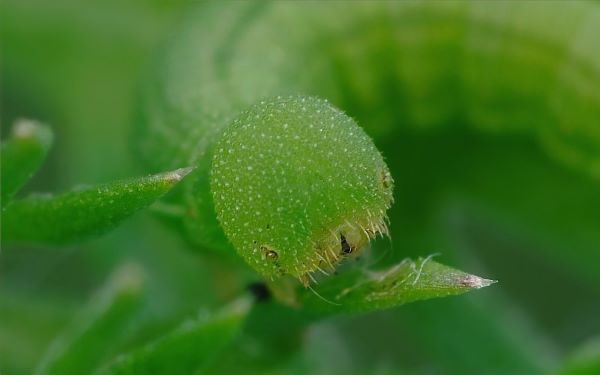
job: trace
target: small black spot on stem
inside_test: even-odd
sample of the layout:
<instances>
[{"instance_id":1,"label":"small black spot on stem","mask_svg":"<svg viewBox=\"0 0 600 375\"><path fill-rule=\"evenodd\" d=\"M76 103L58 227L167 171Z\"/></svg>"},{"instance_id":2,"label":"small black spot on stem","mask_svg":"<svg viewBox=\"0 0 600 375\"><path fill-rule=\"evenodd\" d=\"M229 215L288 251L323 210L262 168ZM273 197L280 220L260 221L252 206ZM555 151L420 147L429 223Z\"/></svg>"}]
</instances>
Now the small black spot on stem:
<instances>
[{"instance_id":1,"label":"small black spot on stem","mask_svg":"<svg viewBox=\"0 0 600 375\"><path fill-rule=\"evenodd\" d=\"M256 302L265 302L269 300L271 296L271 294L265 283L261 282L251 282L246 288L249 293L255 298Z\"/></svg>"}]
</instances>

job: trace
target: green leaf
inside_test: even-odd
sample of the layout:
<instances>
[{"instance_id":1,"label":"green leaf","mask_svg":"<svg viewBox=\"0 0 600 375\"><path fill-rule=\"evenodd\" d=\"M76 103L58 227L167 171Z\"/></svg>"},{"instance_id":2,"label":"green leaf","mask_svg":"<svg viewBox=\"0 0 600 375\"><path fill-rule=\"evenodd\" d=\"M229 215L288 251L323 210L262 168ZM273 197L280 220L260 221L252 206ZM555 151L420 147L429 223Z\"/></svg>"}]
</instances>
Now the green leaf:
<instances>
[{"instance_id":1,"label":"green leaf","mask_svg":"<svg viewBox=\"0 0 600 375\"><path fill-rule=\"evenodd\" d=\"M390 308L415 301L460 294L491 285L494 281L481 278L432 261L430 257L418 259L414 261L407 259L396 265L381 271L373 271L355 270L325 279L312 289L305 289L298 296L300 304L310 312L319 315L326 314L361 312L366 312Z\"/></svg>"},{"instance_id":2,"label":"green leaf","mask_svg":"<svg viewBox=\"0 0 600 375\"><path fill-rule=\"evenodd\" d=\"M63 244L103 234L118 225L120 221L130 216L139 210L148 206L166 193L189 172L191 168L185 168L150 176L133 179L80 189L53 197L37 196L14 202L4 210L2 224L2 240L9 242L49 244Z\"/></svg>"},{"instance_id":3,"label":"green leaf","mask_svg":"<svg viewBox=\"0 0 600 375\"><path fill-rule=\"evenodd\" d=\"M6 142L2 142L1 147L1 205L3 209L18 191L30 178L43 162L52 143L53 137L51 130L46 126L31 120L20 119L16 121L12 129L11 137Z\"/></svg>"},{"instance_id":4,"label":"green leaf","mask_svg":"<svg viewBox=\"0 0 600 375\"><path fill-rule=\"evenodd\" d=\"M37 374L82 374L89 373L109 355L118 345L127 334L129 326L143 299L143 289L144 277L140 268L133 264L125 264L117 269L108 282L91 300L89 304L73 322L63 335L54 340L37 370Z\"/></svg>"},{"instance_id":5,"label":"green leaf","mask_svg":"<svg viewBox=\"0 0 600 375\"><path fill-rule=\"evenodd\" d=\"M98 372L101 374L147 374L151 373L178 374L189 374L208 365L236 335L250 310L251 302L250 298L242 298L213 316L205 315L187 323L160 339L128 354L119 357L112 363Z\"/></svg>"}]
</instances>

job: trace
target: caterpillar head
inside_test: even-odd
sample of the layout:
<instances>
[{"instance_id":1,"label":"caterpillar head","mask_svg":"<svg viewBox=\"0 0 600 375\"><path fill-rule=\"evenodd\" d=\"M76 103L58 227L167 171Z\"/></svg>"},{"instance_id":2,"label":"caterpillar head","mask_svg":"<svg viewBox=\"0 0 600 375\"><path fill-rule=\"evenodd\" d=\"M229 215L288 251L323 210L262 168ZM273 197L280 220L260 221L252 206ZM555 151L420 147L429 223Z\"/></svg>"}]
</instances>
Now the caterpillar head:
<instances>
[{"instance_id":1,"label":"caterpillar head","mask_svg":"<svg viewBox=\"0 0 600 375\"><path fill-rule=\"evenodd\" d=\"M343 259L360 251L374 235L387 233L386 212L392 202L393 181L386 165L372 141L352 119L326 101L311 97L279 97L253 106L241 114L223 133L215 148L211 173L211 189L217 215L224 232L242 257L262 275L273 279L283 275L293 275L307 285L314 272L329 273Z\"/></svg>"}]
</instances>

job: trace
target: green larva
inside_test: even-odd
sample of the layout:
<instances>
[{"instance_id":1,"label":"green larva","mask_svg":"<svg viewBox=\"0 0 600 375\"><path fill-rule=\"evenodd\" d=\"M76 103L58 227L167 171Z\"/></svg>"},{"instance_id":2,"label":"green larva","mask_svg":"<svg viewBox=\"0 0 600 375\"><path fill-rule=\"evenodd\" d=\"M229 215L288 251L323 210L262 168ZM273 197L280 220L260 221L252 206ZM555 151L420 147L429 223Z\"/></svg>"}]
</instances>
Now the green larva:
<instances>
[{"instance_id":1,"label":"green larva","mask_svg":"<svg viewBox=\"0 0 600 375\"><path fill-rule=\"evenodd\" d=\"M211 178L211 189L218 218L228 237L241 255L264 276L291 274L306 283L311 273L317 270L325 274L341 259L366 245L371 237L379 233L386 233L385 213L392 200L392 186L387 167L370 139L354 121L325 101L309 97L285 97L261 102L242 113L224 132L214 151Z\"/></svg>"},{"instance_id":2,"label":"green larva","mask_svg":"<svg viewBox=\"0 0 600 375\"><path fill-rule=\"evenodd\" d=\"M181 223L199 245L232 253L232 244L248 263L267 278L287 274L303 279L335 262L343 252L365 242L373 233L360 234L359 228L382 232L386 209L391 203L392 179L380 155L360 128L336 107L349 112L373 139L394 138L396 129L409 127L429 131L459 123L467 124L479 132L529 133L558 160L600 178L600 33L600 4L596 2L439 1L419 2L257 2L203 3L170 44L142 99L137 138L141 158L151 169L168 169L190 164L197 168L173 203L183 205L186 214ZM332 125L340 143L332 143L333 132L320 139L309 125ZM350 180L353 188L343 187Z\"/></svg>"}]
</instances>

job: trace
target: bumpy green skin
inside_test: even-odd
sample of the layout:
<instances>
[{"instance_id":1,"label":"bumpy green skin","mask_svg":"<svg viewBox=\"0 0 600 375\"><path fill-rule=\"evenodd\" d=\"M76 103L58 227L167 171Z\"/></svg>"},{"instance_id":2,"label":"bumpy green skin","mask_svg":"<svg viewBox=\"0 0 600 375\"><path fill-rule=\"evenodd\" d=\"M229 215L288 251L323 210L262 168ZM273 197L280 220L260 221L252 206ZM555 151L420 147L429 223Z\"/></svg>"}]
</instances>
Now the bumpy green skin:
<instances>
[{"instance_id":1,"label":"bumpy green skin","mask_svg":"<svg viewBox=\"0 0 600 375\"><path fill-rule=\"evenodd\" d=\"M353 120L324 100L308 97L287 97L261 102L244 112L225 131L216 146L212 163L211 188L218 217L228 237L247 262L266 277L289 274L300 278L319 269L332 267L336 262L367 244L370 237L385 230L384 216L392 201L392 182L387 167L372 141Z\"/></svg>"},{"instance_id":2,"label":"bumpy green skin","mask_svg":"<svg viewBox=\"0 0 600 375\"><path fill-rule=\"evenodd\" d=\"M201 5L174 39L145 92L136 139L142 160L151 168L158 170L189 164L198 166L193 177L186 181L185 190L175 203L183 205L187 215L182 221L191 237L204 247L232 251L217 220L209 185L211 160L219 135L245 110L277 96L306 95L327 98L332 104L349 112L375 140L393 137L395 129L408 127L429 130L466 123L478 132L528 133L559 160L600 179L600 66L600 48L595 48L600 34L600 3L584 1L562 2L471 1L385 2L249 2L218 2ZM335 161L343 160L345 155L334 156Z\"/></svg>"}]
</instances>

